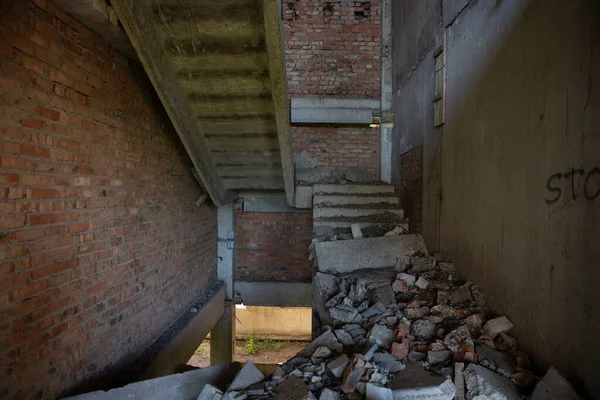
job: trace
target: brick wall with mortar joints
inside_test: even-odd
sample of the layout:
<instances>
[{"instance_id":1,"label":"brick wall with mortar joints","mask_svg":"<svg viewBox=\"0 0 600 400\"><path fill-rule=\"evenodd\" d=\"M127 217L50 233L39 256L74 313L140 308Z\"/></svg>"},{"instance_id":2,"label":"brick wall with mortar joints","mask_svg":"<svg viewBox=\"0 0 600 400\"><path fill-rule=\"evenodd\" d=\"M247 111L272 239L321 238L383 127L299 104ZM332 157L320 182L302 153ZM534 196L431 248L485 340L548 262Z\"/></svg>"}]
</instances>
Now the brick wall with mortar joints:
<instances>
[{"instance_id":1,"label":"brick wall with mortar joints","mask_svg":"<svg viewBox=\"0 0 600 400\"><path fill-rule=\"evenodd\" d=\"M423 180L422 147L418 147L405 153L400 156L401 185L400 190L401 204L406 216L409 220L409 228L412 233L420 233L422 225L422 188Z\"/></svg>"},{"instance_id":2,"label":"brick wall with mortar joints","mask_svg":"<svg viewBox=\"0 0 600 400\"><path fill-rule=\"evenodd\" d=\"M307 212L297 213L257 212L236 212L235 227L236 234L234 279L238 281L283 281L310 282L312 278L312 263L309 259L309 248L312 238L312 214Z\"/></svg>"},{"instance_id":3,"label":"brick wall with mortar joints","mask_svg":"<svg viewBox=\"0 0 600 400\"><path fill-rule=\"evenodd\" d=\"M380 99L380 62L381 0L351 2L346 1L295 0L283 2L284 32L287 65L288 89L291 97L359 98ZM306 150L321 169L330 170L335 177L340 177L348 166L366 167L375 177L379 177L379 133L378 129L349 127L342 128L334 127L312 128L292 127L294 151Z\"/></svg>"},{"instance_id":4,"label":"brick wall with mortar joints","mask_svg":"<svg viewBox=\"0 0 600 400\"><path fill-rule=\"evenodd\" d=\"M200 192L189 171L191 165L142 70L48 0L4 2L0 5L0 222L0 334L1 340L0 397L4 399L55 398L59 393L146 347L163 332L216 276L216 207L194 207Z\"/></svg>"},{"instance_id":5,"label":"brick wall with mortar joints","mask_svg":"<svg viewBox=\"0 0 600 400\"><path fill-rule=\"evenodd\" d=\"M367 128L307 127L292 127L293 152L301 152L306 150L320 169L331 172L331 175L337 178L341 177L348 168L357 167L369 171L374 178L379 179L380 157L380 129Z\"/></svg>"}]
</instances>

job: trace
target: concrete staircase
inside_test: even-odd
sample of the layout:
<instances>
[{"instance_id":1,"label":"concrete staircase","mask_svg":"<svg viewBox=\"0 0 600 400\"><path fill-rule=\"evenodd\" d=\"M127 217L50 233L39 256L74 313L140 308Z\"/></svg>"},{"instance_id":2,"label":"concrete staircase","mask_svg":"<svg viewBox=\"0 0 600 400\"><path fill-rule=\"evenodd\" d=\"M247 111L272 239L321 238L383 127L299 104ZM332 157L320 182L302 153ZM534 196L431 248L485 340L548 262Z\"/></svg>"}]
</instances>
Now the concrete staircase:
<instances>
[{"instance_id":1,"label":"concrete staircase","mask_svg":"<svg viewBox=\"0 0 600 400\"><path fill-rule=\"evenodd\" d=\"M366 185L357 184L337 185L318 184L313 187L314 194L313 199L313 225L315 236L319 240L325 237L335 235L337 239L349 239L353 238L351 229L353 225L360 228L363 237L378 237L400 226L403 232L408 232L408 225L393 186L384 184Z\"/></svg>"},{"instance_id":2,"label":"concrete staircase","mask_svg":"<svg viewBox=\"0 0 600 400\"><path fill-rule=\"evenodd\" d=\"M210 1L184 0L112 0L112 4L193 163L197 176L215 204L224 205L235 199L239 190L285 190L288 204L292 205L294 200L294 170L292 158L289 111L281 30L281 12L278 0L232 0Z\"/></svg>"}]
</instances>

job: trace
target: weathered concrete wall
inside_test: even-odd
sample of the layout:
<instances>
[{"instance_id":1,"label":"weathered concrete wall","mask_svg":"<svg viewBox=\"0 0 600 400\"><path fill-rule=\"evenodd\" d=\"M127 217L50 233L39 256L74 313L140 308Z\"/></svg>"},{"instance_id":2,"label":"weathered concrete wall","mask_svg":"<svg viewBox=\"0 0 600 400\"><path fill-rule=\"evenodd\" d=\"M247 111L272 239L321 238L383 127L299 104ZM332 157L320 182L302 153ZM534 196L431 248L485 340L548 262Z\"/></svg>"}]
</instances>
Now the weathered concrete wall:
<instances>
[{"instance_id":1,"label":"weathered concrete wall","mask_svg":"<svg viewBox=\"0 0 600 400\"><path fill-rule=\"evenodd\" d=\"M596 285L600 280L600 234L597 229L600 219L600 89L600 4L593 0L553 1L537 0L471 1L444 1L442 26L446 26L446 121L438 133L430 127L422 132L423 143L424 233L429 246L452 253L461 272L482 287L494 312L506 314L515 324L515 335L541 369L553 364L581 390L595 397L600 396L600 383L595 377L600 366L600 347L596 344L600 329L600 295ZM399 21L417 20L423 6L408 5ZM414 59L408 49L396 48L397 53ZM403 121L397 121L398 134L403 135ZM424 87L431 82L422 81L412 87ZM433 71L422 79L434 79ZM428 206L428 198L438 198ZM415 29L429 24L421 22ZM433 219L437 207L440 215ZM414 96L422 94L417 88Z\"/></svg>"},{"instance_id":2,"label":"weathered concrete wall","mask_svg":"<svg viewBox=\"0 0 600 400\"><path fill-rule=\"evenodd\" d=\"M309 307L276 307L249 306L236 309L236 326L235 330L237 338L248 338L251 332L255 337L262 338L283 339L310 340L312 333L312 309Z\"/></svg>"}]
</instances>

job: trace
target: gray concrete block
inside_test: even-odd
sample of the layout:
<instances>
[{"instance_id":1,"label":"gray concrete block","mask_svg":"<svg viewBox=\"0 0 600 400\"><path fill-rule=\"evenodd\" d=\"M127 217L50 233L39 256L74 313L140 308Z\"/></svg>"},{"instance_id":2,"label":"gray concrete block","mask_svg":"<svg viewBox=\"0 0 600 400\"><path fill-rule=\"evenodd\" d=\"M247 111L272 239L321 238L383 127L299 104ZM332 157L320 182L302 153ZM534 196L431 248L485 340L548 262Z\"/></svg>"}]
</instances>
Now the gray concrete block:
<instances>
[{"instance_id":1,"label":"gray concrete block","mask_svg":"<svg viewBox=\"0 0 600 400\"><path fill-rule=\"evenodd\" d=\"M372 182L376 179L366 170L363 168L354 167L356 168L350 168L344 173L346 180L351 182L358 183L367 183Z\"/></svg>"},{"instance_id":2,"label":"gray concrete block","mask_svg":"<svg viewBox=\"0 0 600 400\"><path fill-rule=\"evenodd\" d=\"M331 175L331 173L326 171L322 171L318 168L297 168L295 174L295 178L296 182L300 182L315 183L320 182L324 178Z\"/></svg>"},{"instance_id":3,"label":"gray concrete block","mask_svg":"<svg viewBox=\"0 0 600 400\"><path fill-rule=\"evenodd\" d=\"M579 400L580 398L566 379L552 366L541 381L537 384L530 400L549 400L554 399L575 400Z\"/></svg>"},{"instance_id":4,"label":"gray concrete block","mask_svg":"<svg viewBox=\"0 0 600 400\"><path fill-rule=\"evenodd\" d=\"M349 240L317 243L315 247L318 267L321 272L344 273L351 272L360 269L377 269L394 267L397 258L418 252L427 253L426 248L421 235L401 235L403 236L370 238L355 240Z\"/></svg>"},{"instance_id":5,"label":"gray concrete block","mask_svg":"<svg viewBox=\"0 0 600 400\"><path fill-rule=\"evenodd\" d=\"M334 333L329 329L314 340L297 354L296 357L310 358L314 352L318 347L325 346L335 353L339 354L343 350L343 346L338 340Z\"/></svg>"},{"instance_id":6,"label":"gray concrete block","mask_svg":"<svg viewBox=\"0 0 600 400\"><path fill-rule=\"evenodd\" d=\"M399 372L395 376L392 384L393 396L393 400L412 400L420 399L443 400L453 400L455 392L454 385L450 379L430 372L424 369L420 363L414 364L409 363L404 371Z\"/></svg>"}]
</instances>

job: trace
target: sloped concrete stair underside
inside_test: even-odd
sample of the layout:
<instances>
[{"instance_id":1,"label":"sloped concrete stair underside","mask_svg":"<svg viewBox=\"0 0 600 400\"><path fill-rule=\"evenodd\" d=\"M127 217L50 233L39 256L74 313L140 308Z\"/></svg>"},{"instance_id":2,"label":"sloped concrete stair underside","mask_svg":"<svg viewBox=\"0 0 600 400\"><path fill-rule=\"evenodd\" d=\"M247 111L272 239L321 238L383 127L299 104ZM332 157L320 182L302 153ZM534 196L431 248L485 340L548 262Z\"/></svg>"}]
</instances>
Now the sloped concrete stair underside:
<instances>
[{"instance_id":1,"label":"sloped concrete stair underside","mask_svg":"<svg viewBox=\"0 0 600 400\"><path fill-rule=\"evenodd\" d=\"M226 204L235 198L237 190L248 189L285 190L288 203L293 204L294 177L280 14L278 0L222 0L218 1L176 0L112 0L113 5L184 145L193 163L200 180L215 204L220 205Z\"/></svg>"}]
</instances>

